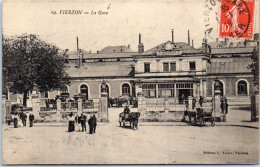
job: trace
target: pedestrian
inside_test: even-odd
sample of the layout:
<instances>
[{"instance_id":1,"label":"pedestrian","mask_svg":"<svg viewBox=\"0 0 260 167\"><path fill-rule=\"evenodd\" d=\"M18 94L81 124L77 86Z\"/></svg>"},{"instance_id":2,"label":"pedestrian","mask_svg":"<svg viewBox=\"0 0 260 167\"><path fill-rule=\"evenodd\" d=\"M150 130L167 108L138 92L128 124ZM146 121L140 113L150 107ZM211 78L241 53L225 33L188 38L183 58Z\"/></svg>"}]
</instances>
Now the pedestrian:
<instances>
[{"instance_id":1,"label":"pedestrian","mask_svg":"<svg viewBox=\"0 0 260 167\"><path fill-rule=\"evenodd\" d=\"M125 106L123 113L124 111L124 120L126 118L126 114L129 114L130 112L130 108L129 110L128 105L126 105L126 108Z\"/></svg>"},{"instance_id":2,"label":"pedestrian","mask_svg":"<svg viewBox=\"0 0 260 167\"><path fill-rule=\"evenodd\" d=\"M89 121L88 119L89 129L89 134L92 134L93 132L93 117L91 115Z\"/></svg>"},{"instance_id":3,"label":"pedestrian","mask_svg":"<svg viewBox=\"0 0 260 167\"><path fill-rule=\"evenodd\" d=\"M18 114L16 112L13 116L14 124L14 128L18 128Z\"/></svg>"},{"instance_id":4,"label":"pedestrian","mask_svg":"<svg viewBox=\"0 0 260 167\"><path fill-rule=\"evenodd\" d=\"M97 132L96 131L97 121L97 117L96 119L95 115L93 115L93 133Z\"/></svg>"},{"instance_id":5,"label":"pedestrian","mask_svg":"<svg viewBox=\"0 0 260 167\"><path fill-rule=\"evenodd\" d=\"M226 110L226 114L228 114L228 105L227 98L225 98Z\"/></svg>"},{"instance_id":6,"label":"pedestrian","mask_svg":"<svg viewBox=\"0 0 260 167\"><path fill-rule=\"evenodd\" d=\"M23 118L22 114L24 114L20 112L18 115L17 119L18 121L17 120L18 124L18 127L22 127L23 123Z\"/></svg>"},{"instance_id":7,"label":"pedestrian","mask_svg":"<svg viewBox=\"0 0 260 167\"><path fill-rule=\"evenodd\" d=\"M77 115L79 114L76 114L75 119L75 131L81 131L80 128L80 124L79 126L80 122L80 116Z\"/></svg>"},{"instance_id":8,"label":"pedestrian","mask_svg":"<svg viewBox=\"0 0 260 167\"><path fill-rule=\"evenodd\" d=\"M26 112L25 114L24 112L22 116L23 126L26 126L27 116Z\"/></svg>"},{"instance_id":9,"label":"pedestrian","mask_svg":"<svg viewBox=\"0 0 260 167\"><path fill-rule=\"evenodd\" d=\"M201 95L199 101L201 107L202 107L203 101L203 97Z\"/></svg>"},{"instance_id":10,"label":"pedestrian","mask_svg":"<svg viewBox=\"0 0 260 167\"><path fill-rule=\"evenodd\" d=\"M34 116L31 112L29 116L30 127L33 127Z\"/></svg>"},{"instance_id":11,"label":"pedestrian","mask_svg":"<svg viewBox=\"0 0 260 167\"><path fill-rule=\"evenodd\" d=\"M72 112L68 115L70 116L69 119L69 123L68 130L69 132L73 132L75 129L75 124L74 126L75 120L74 116L73 118L73 113Z\"/></svg>"},{"instance_id":12,"label":"pedestrian","mask_svg":"<svg viewBox=\"0 0 260 167\"><path fill-rule=\"evenodd\" d=\"M80 120L82 128L82 132L85 131L86 131L86 123L87 117L82 113L80 117Z\"/></svg>"}]
</instances>

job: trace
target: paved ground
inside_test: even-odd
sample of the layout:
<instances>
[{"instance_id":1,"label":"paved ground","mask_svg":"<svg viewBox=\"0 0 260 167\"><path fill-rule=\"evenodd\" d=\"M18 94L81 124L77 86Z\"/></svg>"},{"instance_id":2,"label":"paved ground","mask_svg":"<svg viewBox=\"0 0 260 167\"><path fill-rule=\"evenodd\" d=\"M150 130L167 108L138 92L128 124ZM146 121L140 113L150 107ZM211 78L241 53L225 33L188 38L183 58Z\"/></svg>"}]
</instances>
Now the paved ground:
<instances>
[{"instance_id":1,"label":"paved ground","mask_svg":"<svg viewBox=\"0 0 260 167\"><path fill-rule=\"evenodd\" d=\"M26 127L15 129L11 126L3 125L2 137L4 136L2 140L2 160L4 164L105 164L152 164L167 164L194 163L198 164L203 163L257 163L259 155L258 152L258 143L259 129L255 128L249 128L245 126L232 126L220 124L214 127L209 126L203 127L191 126L181 123L169 124L171 123L142 123L136 131L125 128L119 127L118 122L118 114L123 109L110 109L109 113L110 123L99 123L96 134L92 135L84 132L67 132L67 125L63 123L38 123L32 128ZM235 115L241 112L245 115L239 119L226 122L235 125L234 121L238 124L242 122L250 127L257 127L255 123L248 122L248 111L237 111L235 110L230 113Z\"/></svg>"}]
</instances>

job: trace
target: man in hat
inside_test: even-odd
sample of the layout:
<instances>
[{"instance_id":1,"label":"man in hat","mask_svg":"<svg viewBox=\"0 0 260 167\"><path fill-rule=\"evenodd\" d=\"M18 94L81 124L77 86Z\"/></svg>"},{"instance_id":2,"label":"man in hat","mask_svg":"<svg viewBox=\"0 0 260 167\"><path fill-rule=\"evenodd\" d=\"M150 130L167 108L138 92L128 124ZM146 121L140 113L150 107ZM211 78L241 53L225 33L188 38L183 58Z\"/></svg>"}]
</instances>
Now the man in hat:
<instances>
[{"instance_id":1,"label":"man in hat","mask_svg":"<svg viewBox=\"0 0 260 167\"><path fill-rule=\"evenodd\" d=\"M95 115L93 115L93 133L95 133L97 124L97 117L96 119Z\"/></svg>"},{"instance_id":2,"label":"man in hat","mask_svg":"<svg viewBox=\"0 0 260 167\"><path fill-rule=\"evenodd\" d=\"M86 131L86 123L87 117L82 113L80 117L80 121L82 128L82 132L85 131Z\"/></svg>"},{"instance_id":3,"label":"man in hat","mask_svg":"<svg viewBox=\"0 0 260 167\"><path fill-rule=\"evenodd\" d=\"M28 114L24 113L23 112L22 117L23 126L26 126L27 116L27 115Z\"/></svg>"},{"instance_id":4,"label":"man in hat","mask_svg":"<svg viewBox=\"0 0 260 167\"><path fill-rule=\"evenodd\" d=\"M31 112L29 116L30 127L33 127L34 116Z\"/></svg>"},{"instance_id":5,"label":"man in hat","mask_svg":"<svg viewBox=\"0 0 260 167\"><path fill-rule=\"evenodd\" d=\"M126 115L130 113L130 110L127 104L126 106L123 112L124 112L124 120L126 117Z\"/></svg>"},{"instance_id":6,"label":"man in hat","mask_svg":"<svg viewBox=\"0 0 260 167\"><path fill-rule=\"evenodd\" d=\"M93 117L91 115L89 121L88 119L89 129L89 133L92 134L93 132L93 125L94 127L93 121Z\"/></svg>"}]
</instances>

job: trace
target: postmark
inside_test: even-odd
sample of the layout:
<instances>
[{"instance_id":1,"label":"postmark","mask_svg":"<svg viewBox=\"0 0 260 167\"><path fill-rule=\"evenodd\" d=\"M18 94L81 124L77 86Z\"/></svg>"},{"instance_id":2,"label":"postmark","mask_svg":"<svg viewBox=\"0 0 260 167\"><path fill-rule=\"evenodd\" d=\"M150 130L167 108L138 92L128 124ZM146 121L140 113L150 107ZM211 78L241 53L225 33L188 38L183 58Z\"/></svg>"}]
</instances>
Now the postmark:
<instances>
[{"instance_id":1,"label":"postmark","mask_svg":"<svg viewBox=\"0 0 260 167\"><path fill-rule=\"evenodd\" d=\"M253 33L254 9L255 0L222 0L221 5L220 21L219 28L219 36L222 37L226 37L243 38L250 39L253 37Z\"/></svg>"}]
</instances>

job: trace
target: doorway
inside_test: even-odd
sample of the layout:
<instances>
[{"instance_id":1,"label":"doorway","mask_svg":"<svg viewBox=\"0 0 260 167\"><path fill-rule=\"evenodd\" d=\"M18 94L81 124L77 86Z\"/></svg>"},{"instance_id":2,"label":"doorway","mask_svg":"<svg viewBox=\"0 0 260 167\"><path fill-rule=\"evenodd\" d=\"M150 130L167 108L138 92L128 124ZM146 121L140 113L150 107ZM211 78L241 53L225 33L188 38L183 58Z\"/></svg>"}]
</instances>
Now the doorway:
<instances>
[{"instance_id":1,"label":"doorway","mask_svg":"<svg viewBox=\"0 0 260 167\"><path fill-rule=\"evenodd\" d=\"M188 98L188 96L193 96L193 89L179 89L179 98L178 96L179 100L179 104L185 104L185 102Z\"/></svg>"}]
</instances>

